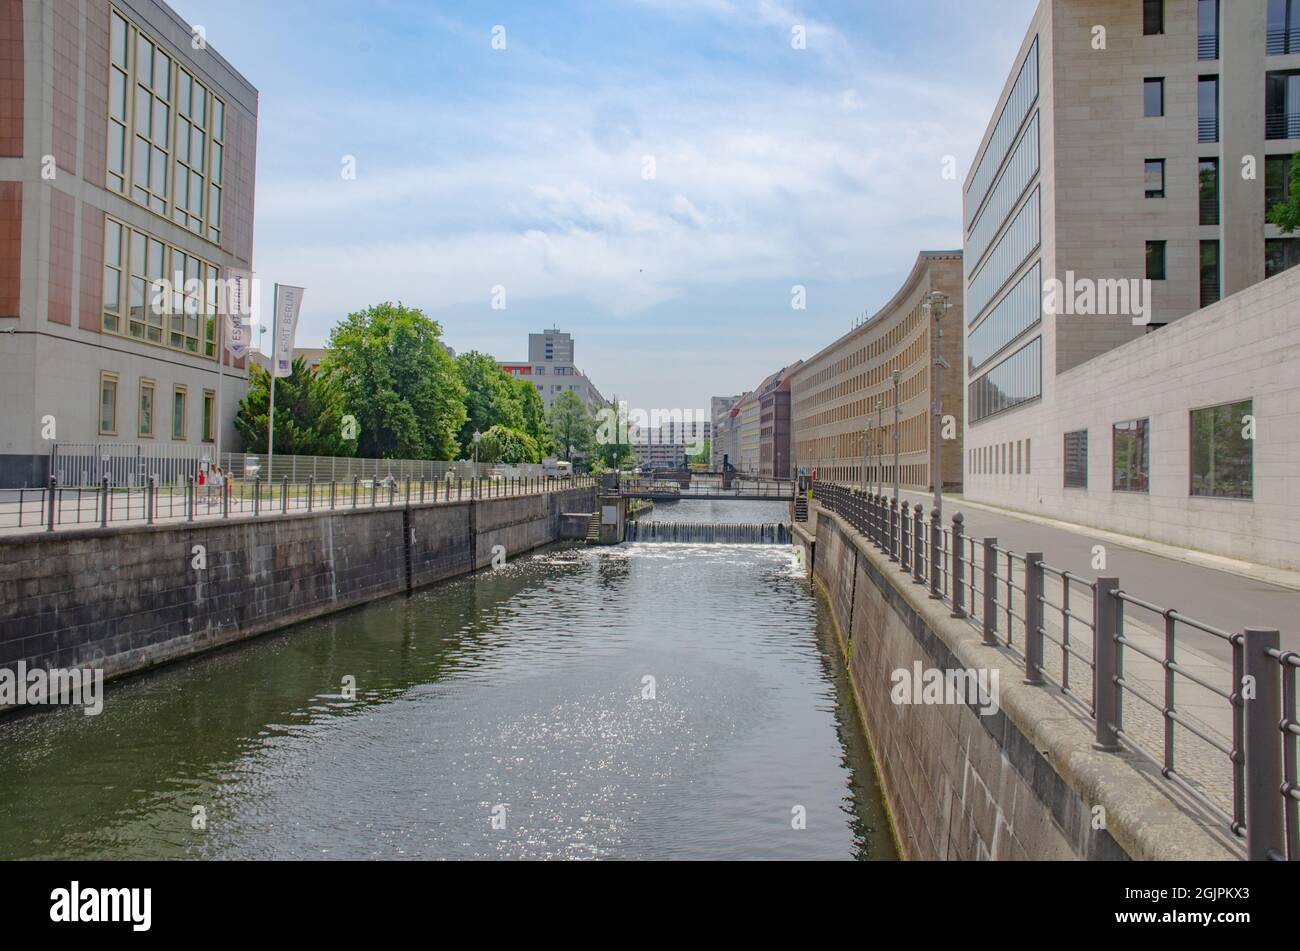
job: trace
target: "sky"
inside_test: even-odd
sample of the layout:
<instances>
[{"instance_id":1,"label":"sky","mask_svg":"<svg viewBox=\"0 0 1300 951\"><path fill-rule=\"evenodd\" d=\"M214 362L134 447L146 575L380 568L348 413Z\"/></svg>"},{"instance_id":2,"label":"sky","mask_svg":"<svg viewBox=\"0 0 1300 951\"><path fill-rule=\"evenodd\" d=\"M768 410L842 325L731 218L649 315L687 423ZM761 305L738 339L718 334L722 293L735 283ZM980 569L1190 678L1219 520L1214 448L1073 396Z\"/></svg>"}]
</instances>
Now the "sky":
<instances>
[{"instance_id":1,"label":"sky","mask_svg":"<svg viewBox=\"0 0 1300 951\"><path fill-rule=\"evenodd\" d=\"M894 296L920 251L961 248L961 189L1037 0L527 0L520 2L396 0L170 0L172 7L260 91L254 267L269 300L272 282L306 287L298 346L320 346L345 314L388 299L419 308L442 325L444 341L458 352L480 350L502 360L526 360L528 333L555 326L574 335L577 363L604 395L640 408L706 409L712 396L750 391L769 374L819 351ZM793 308L794 287L804 288L805 309ZM942 174L948 156L957 162L955 180Z\"/></svg>"}]
</instances>

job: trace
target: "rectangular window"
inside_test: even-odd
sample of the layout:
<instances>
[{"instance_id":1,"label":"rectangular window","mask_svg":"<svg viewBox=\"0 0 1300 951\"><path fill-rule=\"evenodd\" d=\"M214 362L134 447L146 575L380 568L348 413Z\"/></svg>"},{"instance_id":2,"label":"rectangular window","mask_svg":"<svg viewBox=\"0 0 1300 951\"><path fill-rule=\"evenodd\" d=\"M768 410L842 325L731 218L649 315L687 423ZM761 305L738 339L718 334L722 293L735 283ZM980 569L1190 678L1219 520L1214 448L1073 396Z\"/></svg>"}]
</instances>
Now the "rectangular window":
<instances>
[{"instance_id":1,"label":"rectangular window","mask_svg":"<svg viewBox=\"0 0 1300 951\"><path fill-rule=\"evenodd\" d=\"M1218 104L1219 83L1217 76L1201 76L1198 82L1198 141L1202 143L1217 143L1219 139Z\"/></svg>"},{"instance_id":2,"label":"rectangular window","mask_svg":"<svg viewBox=\"0 0 1300 951\"><path fill-rule=\"evenodd\" d=\"M991 417L1041 396L1041 338L1036 338L969 385L970 419L974 422Z\"/></svg>"},{"instance_id":3,"label":"rectangular window","mask_svg":"<svg viewBox=\"0 0 1300 951\"><path fill-rule=\"evenodd\" d=\"M1219 301L1220 297L1220 243L1216 240L1200 242L1200 305L1203 309Z\"/></svg>"},{"instance_id":4,"label":"rectangular window","mask_svg":"<svg viewBox=\"0 0 1300 951\"><path fill-rule=\"evenodd\" d=\"M215 441L216 414L216 399L215 392L210 390L203 390L202 442L210 443Z\"/></svg>"},{"instance_id":5,"label":"rectangular window","mask_svg":"<svg viewBox=\"0 0 1300 951\"><path fill-rule=\"evenodd\" d=\"M117 418L116 414L117 402L118 376L114 373L101 372L100 379L99 410L99 435L117 435Z\"/></svg>"},{"instance_id":6,"label":"rectangular window","mask_svg":"<svg viewBox=\"0 0 1300 951\"><path fill-rule=\"evenodd\" d=\"M1144 0L1144 21L1143 33L1148 36L1164 34L1164 0Z\"/></svg>"},{"instance_id":7,"label":"rectangular window","mask_svg":"<svg viewBox=\"0 0 1300 951\"><path fill-rule=\"evenodd\" d=\"M1088 488L1088 432L1083 430L1064 433L1064 486L1068 488Z\"/></svg>"},{"instance_id":8,"label":"rectangular window","mask_svg":"<svg viewBox=\"0 0 1300 951\"><path fill-rule=\"evenodd\" d=\"M1266 212L1279 204L1289 202L1290 190L1291 155L1271 155L1266 157L1266 184L1265 188L1266 202Z\"/></svg>"},{"instance_id":9,"label":"rectangular window","mask_svg":"<svg viewBox=\"0 0 1300 951\"><path fill-rule=\"evenodd\" d=\"M1219 0L1198 0L1198 59L1203 60L1217 60L1219 56Z\"/></svg>"},{"instance_id":10,"label":"rectangular window","mask_svg":"<svg viewBox=\"0 0 1300 951\"><path fill-rule=\"evenodd\" d=\"M1144 82L1144 113L1146 117L1162 117L1164 113L1164 78L1147 78Z\"/></svg>"},{"instance_id":11,"label":"rectangular window","mask_svg":"<svg viewBox=\"0 0 1300 951\"><path fill-rule=\"evenodd\" d=\"M1266 239L1266 278L1272 277L1300 264L1300 238Z\"/></svg>"},{"instance_id":12,"label":"rectangular window","mask_svg":"<svg viewBox=\"0 0 1300 951\"><path fill-rule=\"evenodd\" d=\"M1200 159L1199 168L1200 222L1201 226L1217 226L1220 222L1219 162L1217 158Z\"/></svg>"},{"instance_id":13,"label":"rectangular window","mask_svg":"<svg viewBox=\"0 0 1300 951\"><path fill-rule=\"evenodd\" d=\"M1016 456L1015 469L1015 473L1018 475L1022 474L1023 470L1023 441L1018 440L1015 444L1016 448L1015 452Z\"/></svg>"},{"instance_id":14,"label":"rectangular window","mask_svg":"<svg viewBox=\"0 0 1300 951\"><path fill-rule=\"evenodd\" d=\"M1116 424L1113 428L1113 491L1149 492L1149 418Z\"/></svg>"},{"instance_id":15,"label":"rectangular window","mask_svg":"<svg viewBox=\"0 0 1300 951\"><path fill-rule=\"evenodd\" d=\"M1253 440L1248 437L1253 426L1253 401L1248 400L1191 411L1190 416L1190 495L1197 496L1242 499L1253 499Z\"/></svg>"},{"instance_id":16,"label":"rectangular window","mask_svg":"<svg viewBox=\"0 0 1300 951\"><path fill-rule=\"evenodd\" d=\"M1267 27L1267 54L1278 55L1300 52L1300 0L1269 0Z\"/></svg>"},{"instance_id":17,"label":"rectangular window","mask_svg":"<svg viewBox=\"0 0 1300 951\"><path fill-rule=\"evenodd\" d=\"M139 436L145 438L152 438L154 434L155 385L153 381L142 379L140 382L138 430Z\"/></svg>"},{"instance_id":18,"label":"rectangular window","mask_svg":"<svg viewBox=\"0 0 1300 951\"><path fill-rule=\"evenodd\" d=\"M178 440L184 440L186 436L186 413L187 391L186 387L178 385L174 387L173 400L172 425L172 438Z\"/></svg>"},{"instance_id":19,"label":"rectangular window","mask_svg":"<svg viewBox=\"0 0 1300 951\"><path fill-rule=\"evenodd\" d=\"M1266 74L1266 137L1271 140L1300 138L1300 71L1275 71Z\"/></svg>"},{"instance_id":20,"label":"rectangular window","mask_svg":"<svg viewBox=\"0 0 1300 951\"><path fill-rule=\"evenodd\" d=\"M1025 443L1025 474L1031 474L1031 448L1032 440L1026 438Z\"/></svg>"},{"instance_id":21,"label":"rectangular window","mask_svg":"<svg viewBox=\"0 0 1300 951\"><path fill-rule=\"evenodd\" d=\"M1150 280L1166 280L1166 250L1167 242L1163 240L1146 242L1146 278Z\"/></svg>"},{"instance_id":22,"label":"rectangular window","mask_svg":"<svg viewBox=\"0 0 1300 951\"><path fill-rule=\"evenodd\" d=\"M1164 159L1148 159L1145 163L1145 195L1147 199L1165 197L1165 169L1166 163Z\"/></svg>"}]
</instances>

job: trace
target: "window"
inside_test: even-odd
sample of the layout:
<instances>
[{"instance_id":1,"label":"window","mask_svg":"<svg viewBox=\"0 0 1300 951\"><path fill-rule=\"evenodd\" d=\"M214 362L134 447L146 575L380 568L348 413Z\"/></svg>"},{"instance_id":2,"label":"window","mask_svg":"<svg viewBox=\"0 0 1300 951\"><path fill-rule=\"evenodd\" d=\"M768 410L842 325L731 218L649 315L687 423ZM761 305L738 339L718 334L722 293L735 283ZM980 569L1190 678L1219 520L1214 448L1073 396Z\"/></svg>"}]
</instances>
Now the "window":
<instances>
[{"instance_id":1,"label":"window","mask_svg":"<svg viewBox=\"0 0 1300 951\"><path fill-rule=\"evenodd\" d=\"M185 352L215 358L216 303L214 291L218 268L113 219L105 219L105 244L103 328L106 333L123 334ZM164 293L163 280L170 283L169 293Z\"/></svg>"},{"instance_id":2,"label":"window","mask_svg":"<svg viewBox=\"0 0 1300 951\"><path fill-rule=\"evenodd\" d=\"M1269 140L1300 138L1300 71L1277 71L1266 73L1266 135Z\"/></svg>"},{"instance_id":3,"label":"window","mask_svg":"<svg viewBox=\"0 0 1300 951\"><path fill-rule=\"evenodd\" d=\"M142 379L140 383L138 425L138 433L141 438L152 438L154 434L155 385L153 381Z\"/></svg>"},{"instance_id":4,"label":"window","mask_svg":"<svg viewBox=\"0 0 1300 951\"><path fill-rule=\"evenodd\" d=\"M1275 276L1295 266L1300 263L1300 238L1266 239L1266 278Z\"/></svg>"},{"instance_id":5,"label":"window","mask_svg":"<svg viewBox=\"0 0 1300 951\"><path fill-rule=\"evenodd\" d=\"M162 48L115 9L111 12L106 186L216 244L221 237L221 195L224 172L224 103L181 67Z\"/></svg>"},{"instance_id":6,"label":"window","mask_svg":"<svg viewBox=\"0 0 1300 951\"><path fill-rule=\"evenodd\" d=\"M1144 108L1146 117L1160 117L1164 115L1164 78L1147 78L1144 82Z\"/></svg>"},{"instance_id":7,"label":"window","mask_svg":"<svg viewBox=\"0 0 1300 951\"><path fill-rule=\"evenodd\" d=\"M178 440L184 440L186 436L186 413L187 391L186 387L178 385L174 387L172 421L172 438Z\"/></svg>"},{"instance_id":8,"label":"window","mask_svg":"<svg viewBox=\"0 0 1300 951\"><path fill-rule=\"evenodd\" d=\"M1267 28L1267 54L1274 55L1300 52L1300 0L1269 0Z\"/></svg>"},{"instance_id":9,"label":"window","mask_svg":"<svg viewBox=\"0 0 1300 951\"><path fill-rule=\"evenodd\" d=\"M1149 419L1142 419L1116 424L1113 428L1113 491L1149 492Z\"/></svg>"},{"instance_id":10,"label":"window","mask_svg":"<svg viewBox=\"0 0 1300 951\"><path fill-rule=\"evenodd\" d=\"M1164 0L1144 0L1144 10L1143 33L1148 36L1164 34Z\"/></svg>"},{"instance_id":11,"label":"window","mask_svg":"<svg viewBox=\"0 0 1300 951\"><path fill-rule=\"evenodd\" d=\"M1146 242L1146 277L1150 280L1166 280L1166 252L1167 242L1163 240Z\"/></svg>"},{"instance_id":12,"label":"window","mask_svg":"<svg viewBox=\"0 0 1300 951\"><path fill-rule=\"evenodd\" d=\"M1068 488L1088 488L1088 432L1084 430L1064 433L1064 486Z\"/></svg>"},{"instance_id":13,"label":"window","mask_svg":"<svg viewBox=\"0 0 1300 951\"><path fill-rule=\"evenodd\" d=\"M1200 306L1204 308L1216 303L1220 298L1220 243L1216 240L1200 242Z\"/></svg>"},{"instance_id":14,"label":"window","mask_svg":"<svg viewBox=\"0 0 1300 951\"><path fill-rule=\"evenodd\" d=\"M1026 438L1025 443L1025 474L1031 474L1031 446L1032 440Z\"/></svg>"},{"instance_id":15,"label":"window","mask_svg":"<svg viewBox=\"0 0 1300 951\"><path fill-rule=\"evenodd\" d=\"M100 378L99 415L99 435L117 435L117 418L116 413L118 378L117 374L108 372L101 372Z\"/></svg>"},{"instance_id":16,"label":"window","mask_svg":"<svg viewBox=\"0 0 1300 951\"><path fill-rule=\"evenodd\" d=\"M1015 445L1016 445L1015 454L1016 458L1015 465L1015 473L1018 475L1022 474L1023 470L1023 441L1018 440Z\"/></svg>"},{"instance_id":17,"label":"window","mask_svg":"<svg viewBox=\"0 0 1300 951\"><path fill-rule=\"evenodd\" d=\"M1200 221L1201 226L1217 226L1220 222L1219 171L1218 158L1201 159L1199 165Z\"/></svg>"},{"instance_id":18,"label":"window","mask_svg":"<svg viewBox=\"0 0 1300 951\"><path fill-rule=\"evenodd\" d=\"M1041 395L1041 338L1035 338L1015 353L1004 360L987 373L969 385L970 419L975 422L1016 407Z\"/></svg>"},{"instance_id":19,"label":"window","mask_svg":"<svg viewBox=\"0 0 1300 951\"><path fill-rule=\"evenodd\" d=\"M1217 60L1219 56L1219 0L1198 0L1198 58L1202 60Z\"/></svg>"},{"instance_id":20,"label":"window","mask_svg":"<svg viewBox=\"0 0 1300 951\"><path fill-rule=\"evenodd\" d=\"M1290 191L1291 155L1271 155L1266 157L1266 183L1265 187L1266 201L1266 211L1272 209L1275 205L1289 201Z\"/></svg>"},{"instance_id":21,"label":"window","mask_svg":"<svg viewBox=\"0 0 1300 951\"><path fill-rule=\"evenodd\" d=\"M1148 159L1145 163L1145 195L1148 199L1165 197L1165 159Z\"/></svg>"},{"instance_id":22,"label":"window","mask_svg":"<svg viewBox=\"0 0 1300 951\"><path fill-rule=\"evenodd\" d=\"M1195 496L1244 499L1253 498L1253 439L1247 437L1253 435L1253 401L1248 400L1191 411L1190 416L1190 495Z\"/></svg>"},{"instance_id":23,"label":"window","mask_svg":"<svg viewBox=\"0 0 1300 951\"><path fill-rule=\"evenodd\" d=\"M1198 82L1198 141L1202 143L1216 143L1219 139L1218 116L1218 89L1219 85L1217 76L1201 76Z\"/></svg>"},{"instance_id":24,"label":"window","mask_svg":"<svg viewBox=\"0 0 1300 951\"><path fill-rule=\"evenodd\" d=\"M203 390L202 442L210 443L215 441L216 416L216 397L214 391Z\"/></svg>"}]
</instances>

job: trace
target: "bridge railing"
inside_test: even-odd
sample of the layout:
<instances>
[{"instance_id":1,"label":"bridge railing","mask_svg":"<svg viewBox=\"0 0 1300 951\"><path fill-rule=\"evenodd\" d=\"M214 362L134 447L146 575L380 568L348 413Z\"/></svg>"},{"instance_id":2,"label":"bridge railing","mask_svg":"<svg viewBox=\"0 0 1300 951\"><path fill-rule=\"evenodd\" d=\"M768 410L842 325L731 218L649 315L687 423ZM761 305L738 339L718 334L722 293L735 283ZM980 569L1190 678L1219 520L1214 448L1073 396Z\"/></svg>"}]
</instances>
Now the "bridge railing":
<instances>
[{"instance_id":1,"label":"bridge railing","mask_svg":"<svg viewBox=\"0 0 1300 951\"><path fill-rule=\"evenodd\" d=\"M162 485L152 479L143 488L113 487L106 475L98 488L62 487L52 482L47 488L15 490L10 501L0 495L0 530L27 530L53 532L60 528L107 527L114 524L180 521L251 516L266 517L293 512L403 506L413 504L449 503L542 494L594 486L597 480L588 476L547 476L464 479L451 475L439 480L382 478L292 482L289 478L267 484L259 478L200 485L192 477L181 485Z\"/></svg>"},{"instance_id":2,"label":"bridge railing","mask_svg":"<svg viewBox=\"0 0 1300 951\"><path fill-rule=\"evenodd\" d=\"M1248 858L1300 861L1300 784L1297 773L1300 720L1297 713L1297 681L1300 653L1281 650L1279 631L1247 628L1230 633L1124 590L1116 577L1089 579L1046 563L1042 552L1018 553L999 546L997 538L969 536L961 512L944 525L937 513L852 487L818 482L811 485L815 503L840 516L891 560L913 584L927 588L930 598L951 606L950 617L966 620L981 631L985 645L1007 652L1024 669L1025 683L1054 690L1095 729L1094 749L1112 753L1131 752L1155 766L1163 776L1215 815L1245 843ZM1217 645L1232 659L1230 669L1185 648L1189 630Z\"/></svg>"}]
</instances>

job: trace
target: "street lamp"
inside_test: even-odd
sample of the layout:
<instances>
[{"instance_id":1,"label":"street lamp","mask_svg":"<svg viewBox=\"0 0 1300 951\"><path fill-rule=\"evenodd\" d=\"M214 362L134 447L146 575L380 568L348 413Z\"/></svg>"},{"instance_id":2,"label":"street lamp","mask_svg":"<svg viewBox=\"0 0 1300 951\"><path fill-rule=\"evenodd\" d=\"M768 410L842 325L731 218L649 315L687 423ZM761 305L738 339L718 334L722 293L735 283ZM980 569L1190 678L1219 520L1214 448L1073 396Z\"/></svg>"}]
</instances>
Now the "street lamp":
<instances>
[{"instance_id":1,"label":"street lamp","mask_svg":"<svg viewBox=\"0 0 1300 951\"><path fill-rule=\"evenodd\" d=\"M900 371L896 369L892 372L894 415L893 440L894 444L893 484L895 508L899 501L899 455L900 445L899 422L899 393Z\"/></svg>"},{"instance_id":2,"label":"street lamp","mask_svg":"<svg viewBox=\"0 0 1300 951\"><path fill-rule=\"evenodd\" d=\"M877 497L883 494L883 466L882 468L884 450L882 413L883 409L883 399L878 398L875 404L876 414L875 445L875 453L876 457L875 464L877 480Z\"/></svg>"},{"instance_id":3,"label":"street lamp","mask_svg":"<svg viewBox=\"0 0 1300 951\"><path fill-rule=\"evenodd\" d=\"M475 430L472 437L474 448L474 468L475 494L477 492L479 481L479 446L482 437L479 431Z\"/></svg>"},{"instance_id":4,"label":"street lamp","mask_svg":"<svg viewBox=\"0 0 1300 951\"><path fill-rule=\"evenodd\" d=\"M947 309L948 296L938 291L931 291L924 300L924 309L932 316L934 329L932 349L933 363L931 417L931 477L933 492L933 506L942 516L941 426L942 420L941 374L942 370L951 368L940 352L940 342L942 334L941 321Z\"/></svg>"}]
</instances>

